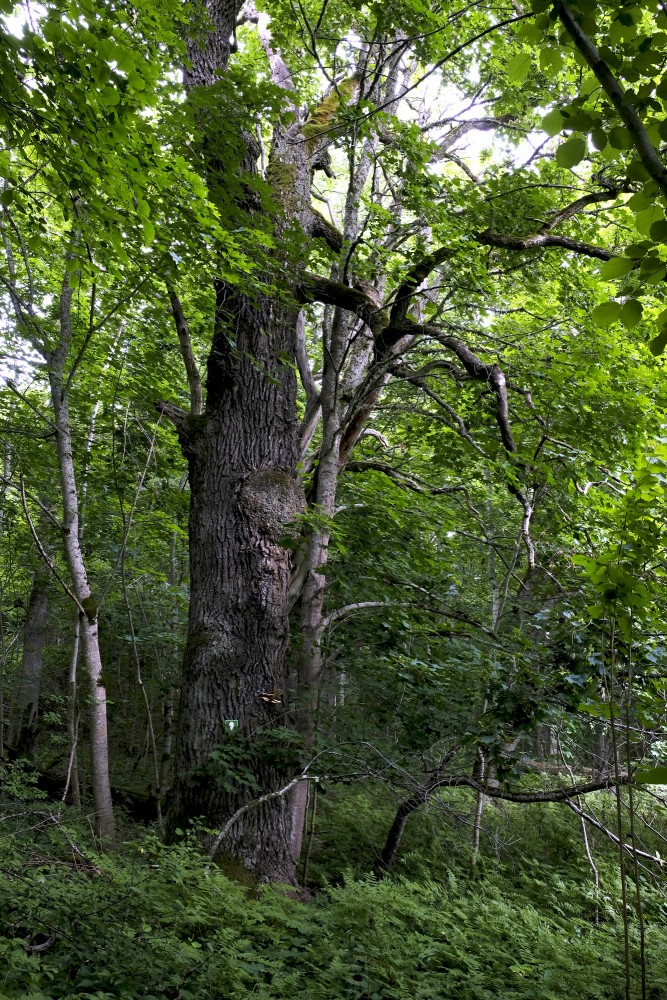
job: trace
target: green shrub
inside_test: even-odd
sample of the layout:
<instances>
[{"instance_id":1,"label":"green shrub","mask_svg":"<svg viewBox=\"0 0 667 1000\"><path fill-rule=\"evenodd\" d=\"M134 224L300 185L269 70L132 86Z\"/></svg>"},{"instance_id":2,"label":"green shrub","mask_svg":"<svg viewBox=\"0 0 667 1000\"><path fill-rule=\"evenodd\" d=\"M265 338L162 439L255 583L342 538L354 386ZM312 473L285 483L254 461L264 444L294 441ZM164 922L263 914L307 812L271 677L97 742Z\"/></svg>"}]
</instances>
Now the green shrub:
<instances>
[{"instance_id":1,"label":"green shrub","mask_svg":"<svg viewBox=\"0 0 667 1000\"><path fill-rule=\"evenodd\" d=\"M247 888L228 878L197 851L193 838L168 848L146 833L114 854L95 853L84 828L73 823L69 812L19 805L5 812L0 848L0 994L3 1000L135 1000L280 1000L524 1000L621 999L623 995L622 927L613 904L598 927L592 920L591 893L580 885L536 864L521 874L489 870L481 881L471 882L463 868L437 880L346 878L342 884L329 886L305 904L280 887ZM665 935L658 923L649 925L650 986L665 987ZM636 935L632 934L633 962L638 966Z\"/></svg>"}]
</instances>

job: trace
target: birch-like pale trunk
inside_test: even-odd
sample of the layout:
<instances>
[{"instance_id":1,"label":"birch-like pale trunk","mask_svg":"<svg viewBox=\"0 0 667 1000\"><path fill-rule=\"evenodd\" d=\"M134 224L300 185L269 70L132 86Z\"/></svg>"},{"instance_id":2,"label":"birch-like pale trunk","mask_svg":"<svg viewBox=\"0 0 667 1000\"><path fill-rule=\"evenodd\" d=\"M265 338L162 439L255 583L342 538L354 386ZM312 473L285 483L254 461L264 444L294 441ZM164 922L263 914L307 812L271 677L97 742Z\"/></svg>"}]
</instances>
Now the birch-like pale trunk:
<instances>
[{"instance_id":1,"label":"birch-like pale trunk","mask_svg":"<svg viewBox=\"0 0 667 1000\"><path fill-rule=\"evenodd\" d=\"M321 391L315 405L315 388L309 381L307 358L299 358L299 369L309 402L306 417L311 414L311 426L302 427L302 438L311 438L314 430L313 418L319 408L322 430L313 503L322 516L321 527L313 527L300 573L303 584L300 614L301 656L299 668L297 726L308 748L314 746L322 681L323 656L322 647L325 619L326 570L331 533L330 525L336 511L339 476L344 462L341 452L346 401L355 393L366 374L369 360L372 354L371 342L360 335L360 321L336 306L330 321L323 324L322 379ZM343 245L339 265L334 268L333 277L344 271L349 248L359 235L359 211L360 197L369 176L372 160L373 147L370 140L365 143L359 156L350 158L351 169L343 220ZM300 856L308 809L308 781L300 781L292 795L292 853L297 862ZM348 455L354 446L350 442Z\"/></svg>"},{"instance_id":2,"label":"birch-like pale trunk","mask_svg":"<svg viewBox=\"0 0 667 1000\"><path fill-rule=\"evenodd\" d=\"M97 604L90 586L79 534L79 501L73 455L72 431L69 410L69 383L65 376L65 365L70 353L72 335L71 324L71 289L67 274L62 283L60 303L60 335L57 347L47 358L49 381L56 433L55 437L62 498L62 522L64 546L73 594L82 612L80 623L80 636L83 666L88 676L90 703L91 781L98 836L104 846L113 846L115 839L115 831L110 784L107 724L107 703L99 641Z\"/></svg>"},{"instance_id":3,"label":"birch-like pale trunk","mask_svg":"<svg viewBox=\"0 0 667 1000\"><path fill-rule=\"evenodd\" d=\"M342 410L339 396L340 376L349 329L348 319L340 309L336 309L323 356L325 360L321 394L322 436L314 502L322 517L321 527L312 529L306 556L305 580L302 593L300 621L302 647L298 686L298 704L297 725L307 747L312 747L316 730L322 668L322 640L326 578L324 573L327 563L330 538L330 523L335 511L338 482ZM308 782L304 780L297 785L292 795L292 851L296 861L300 856L308 802Z\"/></svg>"}]
</instances>

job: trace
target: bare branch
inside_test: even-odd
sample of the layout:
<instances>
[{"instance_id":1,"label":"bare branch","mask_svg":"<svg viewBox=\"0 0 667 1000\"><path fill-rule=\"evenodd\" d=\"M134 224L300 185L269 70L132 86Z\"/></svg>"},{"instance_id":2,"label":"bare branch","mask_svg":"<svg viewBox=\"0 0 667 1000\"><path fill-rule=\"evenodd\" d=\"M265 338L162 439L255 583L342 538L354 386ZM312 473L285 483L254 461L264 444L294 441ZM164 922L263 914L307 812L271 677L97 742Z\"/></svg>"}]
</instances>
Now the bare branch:
<instances>
[{"instance_id":1,"label":"bare branch","mask_svg":"<svg viewBox=\"0 0 667 1000\"><path fill-rule=\"evenodd\" d=\"M615 200L619 194L619 189L612 185L605 190L600 192L595 192L585 195L559 210L542 226L540 232L545 233L550 231L562 223L568 221L589 205L606 201Z\"/></svg>"},{"instance_id":2,"label":"bare branch","mask_svg":"<svg viewBox=\"0 0 667 1000\"><path fill-rule=\"evenodd\" d=\"M54 944L58 938L58 934L54 932L44 941L38 944L33 945L28 943L25 944L26 951L33 954L44 952Z\"/></svg>"},{"instance_id":3,"label":"bare branch","mask_svg":"<svg viewBox=\"0 0 667 1000\"><path fill-rule=\"evenodd\" d=\"M500 431L503 445L508 452L516 453L517 449L510 426L507 396L507 384L504 374L497 364L488 365L483 362L461 341L454 337L445 335L436 328L428 326L421 326L422 330L435 338L446 347L454 352L471 378L486 382L496 397L496 418Z\"/></svg>"},{"instance_id":4,"label":"bare branch","mask_svg":"<svg viewBox=\"0 0 667 1000\"><path fill-rule=\"evenodd\" d=\"M468 177L473 183L478 184L482 183L480 179L465 162L460 156L453 152L443 153L443 158L449 160L457 165Z\"/></svg>"},{"instance_id":5,"label":"bare branch","mask_svg":"<svg viewBox=\"0 0 667 1000\"><path fill-rule=\"evenodd\" d=\"M219 849L222 842L234 824L249 810L258 806L265 802L284 796L293 788L302 781L307 780L319 780L317 777L304 773L292 779L287 785L274 792L267 793L247 803L238 809L229 819L214 839L209 850L209 857L214 858Z\"/></svg>"},{"instance_id":6,"label":"bare branch","mask_svg":"<svg viewBox=\"0 0 667 1000\"><path fill-rule=\"evenodd\" d=\"M625 843L621 844L620 838L591 815L587 813L572 801L568 797L565 802L580 818L600 831L618 846L622 846L623 851L634 857L635 856L640 857L664 867L665 860L638 849L632 845ZM574 794L574 788L571 793Z\"/></svg>"},{"instance_id":7,"label":"bare branch","mask_svg":"<svg viewBox=\"0 0 667 1000\"><path fill-rule=\"evenodd\" d=\"M367 294L359 289L313 274L308 273L303 276L298 291L300 297L303 302L318 301L322 303L337 306L353 313L363 320L377 337L388 324L388 317Z\"/></svg>"},{"instance_id":8,"label":"bare branch","mask_svg":"<svg viewBox=\"0 0 667 1000\"><path fill-rule=\"evenodd\" d=\"M154 405L157 411L169 419L175 426L179 434L185 433L188 414L184 409L168 401L157 401Z\"/></svg>"},{"instance_id":9,"label":"bare branch","mask_svg":"<svg viewBox=\"0 0 667 1000\"><path fill-rule=\"evenodd\" d=\"M60 575L38 535L28 507L24 481L22 474L20 475L20 493L23 510L31 533L41 557L50 571L66 593L73 601L82 615L87 615L87 613L79 601L74 593Z\"/></svg>"},{"instance_id":10,"label":"bare branch","mask_svg":"<svg viewBox=\"0 0 667 1000\"><path fill-rule=\"evenodd\" d=\"M19 398L43 421L55 432L56 430L56 426L50 418L35 406L17 386L13 379L5 379L7 387Z\"/></svg>"},{"instance_id":11,"label":"bare branch","mask_svg":"<svg viewBox=\"0 0 667 1000\"><path fill-rule=\"evenodd\" d=\"M345 468L346 472L378 471L384 474L402 488L415 492L436 495L448 494L466 490L463 485L435 487L416 478L407 475L385 463L372 460L359 460L347 464Z\"/></svg>"},{"instance_id":12,"label":"bare branch","mask_svg":"<svg viewBox=\"0 0 667 1000\"><path fill-rule=\"evenodd\" d=\"M445 156L454 144L471 131L494 131L500 128L506 127L516 120L516 116L509 113L498 118L487 117L479 119L469 119L455 124L451 130L438 144L438 150L435 159L439 159ZM450 120L430 125L429 129L445 124L451 124Z\"/></svg>"},{"instance_id":13,"label":"bare branch","mask_svg":"<svg viewBox=\"0 0 667 1000\"><path fill-rule=\"evenodd\" d=\"M448 247L441 247L424 258L412 267L396 291L390 314L390 327L400 324L402 320L406 318L412 297L436 267L453 257L455 252ZM382 354L383 342L381 338L376 344L376 353Z\"/></svg>"},{"instance_id":14,"label":"bare branch","mask_svg":"<svg viewBox=\"0 0 667 1000\"><path fill-rule=\"evenodd\" d=\"M297 320L297 329L296 358L297 364L302 385L306 395L307 405L317 402L319 403L320 394L312 374L312 370L307 352L305 330L305 318L302 310L300 311Z\"/></svg>"},{"instance_id":15,"label":"bare branch","mask_svg":"<svg viewBox=\"0 0 667 1000\"><path fill-rule=\"evenodd\" d=\"M255 17L252 17L251 4L246 4L245 10L249 19L256 20L259 37L270 67L273 83L284 90L295 91L291 73L284 61L281 52L271 44L272 40L269 15L263 11L258 13L254 11Z\"/></svg>"}]
</instances>

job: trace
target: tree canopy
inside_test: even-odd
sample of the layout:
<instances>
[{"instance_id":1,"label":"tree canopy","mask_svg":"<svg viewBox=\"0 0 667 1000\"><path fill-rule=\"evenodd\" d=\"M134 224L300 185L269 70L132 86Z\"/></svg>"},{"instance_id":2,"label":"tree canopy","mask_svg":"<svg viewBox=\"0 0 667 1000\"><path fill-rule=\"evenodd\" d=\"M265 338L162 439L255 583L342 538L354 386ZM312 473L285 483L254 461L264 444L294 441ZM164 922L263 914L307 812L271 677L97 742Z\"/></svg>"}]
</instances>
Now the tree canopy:
<instances>
[{"instance_id":1,"label":"tree canopy","mask_svg":"<svg viewBox=\"0 0 667 1000\"><path fill-rule=\"evenodd\" d=\"M30 763L48 792L93 815L101 849L115 846L120 807L177 846L191 835L209 856L260 881L307 884L321 789L382 795L392 814L366 865L379 879L401 859L403 834L422 812L466 801L473 870L484 852L485 816L496 802L559 803L578 817L593 870L588 835L604 837L618 853L623 907L644 866L661 865L655 825L640 803L664 801L665 616L663 611L667 396L664 354L667 343L667 14L660 3L547 0L453 5L344 1L48 3L38 6L1 4L0 292L3 309L0 421L4 463L0 492L0 762L7 776ZM600 820L586 798L611 789L618 809ZM625 918L626 996L630 997L630 925ZM642 996L647 996L642 935Z\"/></svg>"}]
</instances>

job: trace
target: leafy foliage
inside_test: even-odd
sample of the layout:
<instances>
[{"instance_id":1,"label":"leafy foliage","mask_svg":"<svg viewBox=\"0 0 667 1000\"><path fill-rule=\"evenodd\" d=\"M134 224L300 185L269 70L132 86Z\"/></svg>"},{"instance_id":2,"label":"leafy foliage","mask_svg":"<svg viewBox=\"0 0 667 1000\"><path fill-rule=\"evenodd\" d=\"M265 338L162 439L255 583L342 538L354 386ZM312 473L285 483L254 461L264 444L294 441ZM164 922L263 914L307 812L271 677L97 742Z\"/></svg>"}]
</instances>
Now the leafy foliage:
<instances>
[{"instance_id":1,"label":"leafy foliage","mask_svg":"<svg viewBox=\"0 0 667 1000\"><path fill-rule=\"evenodd\" d=\"M545 1000L567 996L574 990L586 998L621 996L622 968L619 917L612 900L614 875L609 870L606 894L597 901L556 869L568 855L553 857L554 868L524 856L521 874L512 874L512 866L491 868L481 883L470 884L464 870L440 865L438 881L426 876L381 882L372 877L346 878L342 885L328 887L307 905L276 889L249 890L204 861L189 841L168 849L151 836L132 839L117 856L97 854L72 816L34 806L29 810L16 819L5 814L1 843L3 996L41 998L243 998L247 996L339 998L475 997L534 998ZM663 984L661 906L656 896L656 926L649 929L657 965L649 971L654 988ZM596 925L591 918L596 905L604 908L603 923ZM427 855L420 854L418 864L428 865Z\"/></svg>"}]
</instances>

